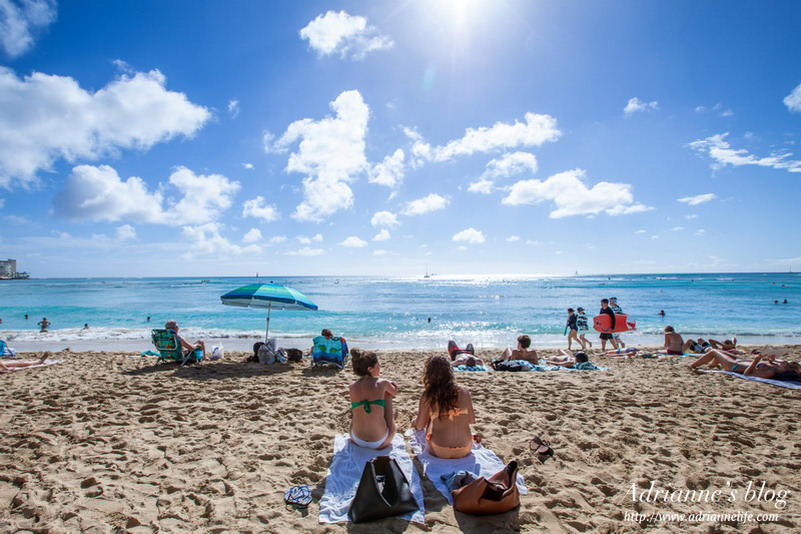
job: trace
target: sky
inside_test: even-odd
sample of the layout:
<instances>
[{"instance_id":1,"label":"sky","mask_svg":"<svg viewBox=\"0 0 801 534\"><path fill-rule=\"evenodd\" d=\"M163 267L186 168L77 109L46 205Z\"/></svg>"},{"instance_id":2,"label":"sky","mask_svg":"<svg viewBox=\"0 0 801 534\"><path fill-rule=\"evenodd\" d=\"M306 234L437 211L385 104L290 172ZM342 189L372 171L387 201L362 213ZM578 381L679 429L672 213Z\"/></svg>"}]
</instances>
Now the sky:
<instances>
[{"instance_id":1,"label":"sky","mask_svg":"<svg viewBox=\"0 0 801 534\"><path fill-rule=\"evenodd\" d=\"M801 182L801 2L652 1L416 0L381 2L138 1L134 2L0 0L0 258L13 258L34 277L323 275L570 274L772 271L801 270L798 206Z\"/></svg>"}]
</instances>

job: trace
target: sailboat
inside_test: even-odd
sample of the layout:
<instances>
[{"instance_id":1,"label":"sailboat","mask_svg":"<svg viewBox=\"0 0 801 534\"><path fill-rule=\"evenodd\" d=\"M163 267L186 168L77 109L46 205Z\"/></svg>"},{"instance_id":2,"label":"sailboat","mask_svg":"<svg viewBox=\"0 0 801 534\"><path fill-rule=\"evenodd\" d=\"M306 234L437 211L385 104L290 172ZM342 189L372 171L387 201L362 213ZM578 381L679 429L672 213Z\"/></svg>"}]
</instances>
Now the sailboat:
<instances>
[{"instance_id":1,"label":"sailboat","mask_svg":"<svg viewBox=\"0 0 801 534\"><path fill-rule=\"evenodd\" d=\"M424 276L425 279L430 279L431 277L428 270L428 266L426 263L426 272Z\"/></svg>"}]
</instances>

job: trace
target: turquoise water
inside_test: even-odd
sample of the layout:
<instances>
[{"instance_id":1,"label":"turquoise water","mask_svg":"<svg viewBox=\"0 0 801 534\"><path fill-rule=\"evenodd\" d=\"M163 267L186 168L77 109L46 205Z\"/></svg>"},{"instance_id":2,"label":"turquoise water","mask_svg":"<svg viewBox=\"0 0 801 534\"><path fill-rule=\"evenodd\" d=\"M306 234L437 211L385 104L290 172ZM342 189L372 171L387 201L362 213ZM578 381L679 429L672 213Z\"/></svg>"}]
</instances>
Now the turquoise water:
<instances>
[{"instance_id":1,"label":"turquoise water","mask_svg":"<svg viewBox=\"0 0 801 534\"><path fill-rule=\"evenodd\" d=\"M419 278L336 277L300 277L277 278L273 281L296 288L320 306L318 311L273 311L270 332L288 345L301 346L326 326L349 339L352 344L380 348L441 348L451 337L461 343L472 342L480 347L501 347L510 344L520 332L533 335L536 347L562 345L566 307L584 306L589 317L596 316L601 298L615 296L626 314L637 321L637 332L625 334L631 343L661 343L663 326L670 323L683 335L725 337L736 333L741 342L801 343L801 275L792 273L738 274L625 275L552 278L447 277ZM187 336L231 340L243 348L264 334L266 310L222 306L219 296L255 278L201 278L85 279L38 279L0 282L0 338L28 346L46 342L95 341L99 344L120 340L148 340L150 328L162 325L166 319L176 319ZM52 324L48 333L40 335L36 324L44 315ZM80 329L88 322L90 330ZM666 317L657 316L664 309Z\"/></svg>"}]
</instances>

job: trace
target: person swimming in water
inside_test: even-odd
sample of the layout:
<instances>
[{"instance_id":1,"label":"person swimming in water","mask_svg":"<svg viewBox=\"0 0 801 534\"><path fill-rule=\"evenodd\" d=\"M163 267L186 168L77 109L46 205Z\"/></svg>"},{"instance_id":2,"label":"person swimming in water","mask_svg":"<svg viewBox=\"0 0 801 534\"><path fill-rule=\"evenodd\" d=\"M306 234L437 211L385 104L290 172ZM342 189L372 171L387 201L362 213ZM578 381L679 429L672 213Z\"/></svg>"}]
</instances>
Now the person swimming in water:
<instances>
[{"instance_id":1,"label":"person swimming in water","mask_svg":"<svg viewBox=\"0 0 801 534\"><path fill-rule=\"evenodd\" d=\"M353 372L360 377L349 386L352 415L352 421L350 431L351 440L358 446L373 449L383 449L391 444L395 433L396 427L393 414L392 401L398 390L397 382L379 378L381 367L375 352L353 348L351 352Z\"/></svg>"}]
</instances>

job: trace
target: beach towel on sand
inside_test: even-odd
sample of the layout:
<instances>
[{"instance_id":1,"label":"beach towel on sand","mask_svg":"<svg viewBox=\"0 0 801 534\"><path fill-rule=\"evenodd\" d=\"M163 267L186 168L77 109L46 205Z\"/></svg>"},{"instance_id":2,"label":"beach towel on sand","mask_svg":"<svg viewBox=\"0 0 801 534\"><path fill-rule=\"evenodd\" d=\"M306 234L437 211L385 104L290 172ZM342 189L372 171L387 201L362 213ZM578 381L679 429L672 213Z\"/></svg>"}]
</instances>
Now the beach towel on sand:
<instances>
[{"instance_id":1,"label":"beach towel on sand","mask_svg":"<svg viewBox=\"0 0 801 534\"><path fill-rule=\"evenodd\" d=\"M15 368L11 368L10 371L17 371L29 369L39 367L47 366L55 364L61 363L65 360L61 359L56 360L48 359L46 361L25 367ZM18 360L21 362L33 363L34 362L39 362L39 360Z\"/></svg>"},{"instance_id":2,"label":"beach towel on sand","mask_svg":"<svg viewBox=\"0 0 801 534\"><path fill-rule=\"evenodd\" d=\"M484 447L480 444L474 443L472 451L468 456L458 459L441 459L430 454L426 449L425 431L410 429L405 434L410 437L410 444L413 451L424 468L426 475L440 493L452 504L452 494L441 477L459 471L468 471L480 476L488 478L503 469L505 465L494 452ZM528 494L523 477L518 473L517 486L520 494Z\"/></svg>"},{"instance_id":3,"label":"beach towel on sand","mask_svg":"<svg viewBox=\"0 0 801 534\"><path fill-rule=\"evenodd\" d=\"M572 368L555 365L542 365L534 364L525 360L512 360L508 361L497 361L493 363L496 371L536 371L540 372L549 371L557 371L564 370L568 371L581 370L592 370L607 371L608 368L596 365L591 362L581 362Z\"/></svg>"},{"instance_id":4,"label":"beach towel on sand","mask_svg":"<svg viewBox=\"0 0 801 534\"><path fill-rule=\"evenodd\" d=\"M454 367L454 371L477 372L491 371L492 369L487 367L483 365L479 365L469 366L464 364Z\"/></svg>"},{"instance_id":5,"label":"beach towel on sand","mask_svg":"<svg viewBox=\"0 0 801 534\"><path fill-rule=\"evenodd\" d=\"M0 340L0 357L16 357L16 352L8 346L4 340Z\"/></svg>"},{"instance_id":6,"label":"beach towel on sand","mask_svg":"<svg viewBox=\"0 0 801 534\"><path fill-rule=\"evenodd\" d=\"M702 369L701 372L728 374L743 379L765 383L781 387L792 389L801 389L801 382L789 380L783 380L769 379L751 376L747 376L742 374L729 371L709 369Z\"/></svg>"},{"instance_id":7,"label":"beach towel on sand","mask_svg":"<svg viewBox=\"0 0 801 534\"><path fill-rule=\"evenodd\" d=\"M424 524L424 502L421 481L406 450L404 438L401 434L395 434L391 446L382 450L376 450L359 447L352 442L347 434L339 434L334 437L334 454L327 475L324 493L320 502L319 523L332 523L349 521L348 512L358 486L365 464L371 459L378 456L387 455L395 459L407 478L412 492L419 506L419 510L397 517Z\"/></svg>"}]
</instances>

